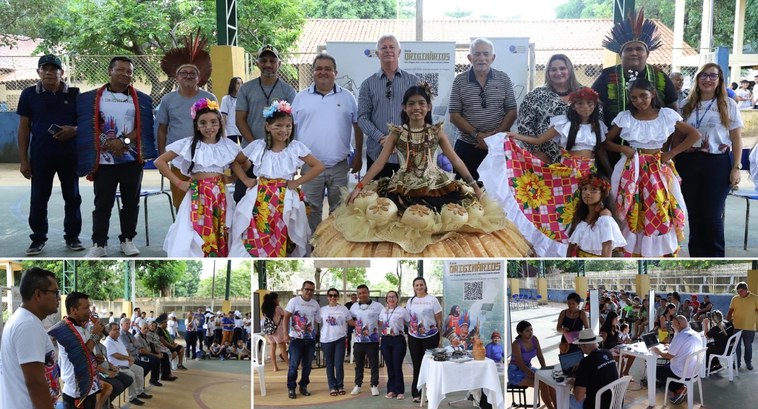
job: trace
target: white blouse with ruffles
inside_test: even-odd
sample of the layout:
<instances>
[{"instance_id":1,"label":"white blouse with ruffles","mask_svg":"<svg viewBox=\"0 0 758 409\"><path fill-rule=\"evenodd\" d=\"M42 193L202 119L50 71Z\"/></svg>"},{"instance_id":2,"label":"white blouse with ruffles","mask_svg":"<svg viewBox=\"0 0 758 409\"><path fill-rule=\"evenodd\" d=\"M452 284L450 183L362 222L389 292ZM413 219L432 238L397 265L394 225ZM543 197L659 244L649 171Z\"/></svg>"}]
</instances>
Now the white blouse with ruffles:
<instances>
[{"instance_id":1,"label":"white blouse with ruffles","mask_svg":"<svg viewBox=\"0 0 758 409\"><path fill-rule=\"evenodd\" d=\"M612 241L612 248L624 247L627 243L616 220L611 215L605 215L599 217L592 226L585 221L581 221L576 227L569 239L569 243L576 245L583 251L597 255L602 255L603 242Z\"/></svg>"},{"instance_id":2,"label":"white blouse with ruffles","mask_svg":"<svg viewBox=\"0 0 758 409\"><path fill-rule=\"evenodd\" d=\"M727 106L729 121L729 127L728 129L722 124L717 104L713 99L700 102L696 110L691 113L685 121L689 124L698 129L702 136L701 140L694 145L701 147L697 150L713 154L721 154L726 153L733 143L730 137L730 131L743 126L740 112L735 101L731 98L727 98ZM700 124L696 123L699 115L701 120Z\"/></svg>"},{"instance_id":3,"label":"white blouse with ruffles","mask_svg":"<svg viewBox=\"0 0 758 409\"><path fill-rule=\"evenodd\" d=\"M571 150L574 151L588 150L593 151L595 148L597 138L592 129L592 124L581 124L577 133L574 145ZM562 148L566 148L571 125L570 121L566 115L559 115L550 118L550 126L554 128L560 135L553 139L556 140ZM605 140L608 129L604 123L600 120L600 144Z\"/></svg>"},{"instance_id":4,"label":"white blouse with ruffles","mask_svg":"<svg viewBox=\"0 0 758 409\"><path fill-rule=\"evenodd\" d=\"M304 164L302 157L305 157L311 153L310 149L300 141L292 140L286 148L278 152L274 152L266 148L266 144L264 140L255 140L244 148L243 152L251 161L254 167L253 171L256 176L272 179L291 179L296 173L298 168Z\"/></svg>"},{"instance_id":5,"label":"white blouse with ruffles","mask_svg":"<svg viewBox=\"0 0 758 409\"><path fill-rule=\"evenodd\" d=\"M612 123L622 129L620 135L623 140L627 141L632 148L639 149L660 149L674 131L677 122L682 121L682 117L674 110L664 107L659 110L657 118L649 120L639 120L633 117L631 111L624 111L618 114Z\"/></svg>"},{"instance_id":6,"label":"white blouse with ruffles","mask_svg":"<svg viewBox=\"0 0 758 409\"><path fill-rule=\"evenodd\" d=\"M186 176L190 176L188 170L193 160L195 164L192 169L192 173L223 173L231 164L234 161L241 149L236 143L222 136L216 144L207 144L199 140L195 149L194 159L191 152L191 146L193 137L187 137L174 142L166 146L166 151L170 151L175 152L178 156L171 161L172 165L180 169L181 173Z\"/></svg>"}]
</instances>

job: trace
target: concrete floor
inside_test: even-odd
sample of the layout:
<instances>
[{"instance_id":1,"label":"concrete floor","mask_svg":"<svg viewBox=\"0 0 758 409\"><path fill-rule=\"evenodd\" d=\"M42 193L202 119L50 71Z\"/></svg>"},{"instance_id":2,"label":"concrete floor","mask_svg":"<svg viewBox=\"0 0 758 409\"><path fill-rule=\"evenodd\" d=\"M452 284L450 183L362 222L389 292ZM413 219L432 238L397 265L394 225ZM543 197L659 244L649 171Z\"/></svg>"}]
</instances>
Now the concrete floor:
<instances>
[{"instance_id":1,"label":"concrete floor","mask_svg":"<svg viewBox=\"0 0 758 409\"><path fill-rule=\"evenodd\" d=\"M0 221L0 255L4 257L25 257L25 250L30 245L28 221L29 199L30 190L28 181L21 176L17 164L0 164L0 210L0 214L4 215ZM167 198L163 195L148 197L147 203L150 245L147 245L145 231L145 205L142 201L135 243L142 253L139 257L166 257L162 247L164 237L172 221ZM726 203L726 255L731 258L752 257L758 256L758 232L749 237L747 250L743 250L743 240L745 228L745 199L728 196ZM87 252L72 252L66 249L63 237L63 202L57 180L49 204L49 231L47 244L40 257L58 258L83 257ZM81 207L83 222L80 238L87 248L91 245L93 194L91 182L81 178L80 183L82 202ZM121 257L117 237L120 231L117 214L114 210L111 220L108 254L112 257ZM161 177L157 170L146 170L143 179L143 189L159 188ZM743 171L741 189L753 190L754 187L748 173ZM749 221L750 231L758 231L758 216L753 215ZM682 246L681 256L688 257L686 242ZM758 213L758 203L753 203L753 214Z\"/></svg>"}]
</instances>

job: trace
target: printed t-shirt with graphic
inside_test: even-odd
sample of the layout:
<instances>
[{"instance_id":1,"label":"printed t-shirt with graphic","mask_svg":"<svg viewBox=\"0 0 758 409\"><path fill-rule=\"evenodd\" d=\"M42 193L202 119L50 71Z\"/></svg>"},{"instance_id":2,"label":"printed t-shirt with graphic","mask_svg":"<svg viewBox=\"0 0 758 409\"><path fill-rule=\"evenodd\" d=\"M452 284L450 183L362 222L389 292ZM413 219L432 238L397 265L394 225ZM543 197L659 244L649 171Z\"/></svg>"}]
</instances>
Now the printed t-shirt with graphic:
<instances>
[{"instance_id":1,"label":"printed t-shirt with graphic","mask_svg":"<svg viewBox=\"0 0 758 409\"><path fill-rule=\"evenodd\" d=\"M421 298L415 296L410 299L406 305L408 311L410 323L409 330L409 334L415 338L427 338L433 336L439 332L435 315L442 312L441 305L435 296L427 295Z\"/></svg>"},{"instance_id":2,"label":"printed t-shirt with graphic","mask_svg":"<svg viewBox=\"0 0 758 409\"><path fill-rule=\"evenodd\" d=\"M127 163L135 161L137 157L136 146L136 140L130 140L129 146L129 150L121 156L117 156L104 149L104 145L105 141L113 139L120 139L125 142L126 137L135 127L136 108L132 96L122 93L113 93L107 90L100 96L99 110L99 118L101 135L95 135L99 140L101 148L100 153L99 164L106 165Z\"/></svg>"},{"instance_id":3,"label":"printed t-shirt with graphic","mask_svg":"<svg viewBox=\"0 0 758 409\"><path fill-rule=\"evenodd\" d=\"M403 307L398 306L393 309L384 308L380 314L379 320L382 336L390 336L405 335L405 326L410 320L407 310Z\"/></svg>"},{"instance_id":4,"label":"printed t-shirt with graphic","mask_svg":"<svg viewBox=\"0 0 758 409\"><path fill-rule=\"evenodd\" d=\"M289 325L290 325L289 335L291 339L315 339L316 331L315 324L320 318L318 314L320 308L317 302L312 299L308 301L303 300L301 296L289 300L284 310L291 314Z\"/></svg>"},{"instance_id":5,"label":"printed t-shirt with graphic","mask_svg":"<svg viewBox=\"0 0 758 409\"><path fill-rule=\"evenodd\" d=\"M368 343L379 342L379 317L384 307L378 302L372 301L365 304L355 303L351 306L350 312L355 320L355 343Z\"/></svg>"},{"instance_id":6,"label":"printed t-shirt with graphic","mask_svg":"<svg viewBox=\"0 0 758 409\"><path fill-rule=\"evenodd\" d=\"M328 306L321 307L319 311L321 326L320 342L324 343L336 341L346 336L347 334L347 321L353 318L348 310L344 305Z\"/></svg>"}]
</instances>

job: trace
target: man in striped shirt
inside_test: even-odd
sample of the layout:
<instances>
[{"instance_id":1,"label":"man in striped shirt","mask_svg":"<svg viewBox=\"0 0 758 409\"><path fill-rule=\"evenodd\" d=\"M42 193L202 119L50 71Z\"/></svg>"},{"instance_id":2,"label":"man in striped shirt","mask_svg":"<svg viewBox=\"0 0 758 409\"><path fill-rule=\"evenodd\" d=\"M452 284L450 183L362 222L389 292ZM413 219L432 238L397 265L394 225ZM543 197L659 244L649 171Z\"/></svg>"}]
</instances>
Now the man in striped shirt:
<instances>
[{"instance_id":1,"label":"man in striped shirt","mask_svg":"<svg viewBox=\"0 0 758 409\"><path fill-rule=\"evenodd\" d=\"M380 70L363 81L360 88L358 106L358 124L366 137L366 160L369 169L381 152L382 148L381 142L389 135L387 123L401 124L400 114L402 110L402 102L404 94L411 86L418 85L419 81L418 77L399 68L399 59L401 48L397 39L392 35L384 35L378 40L376 52L381 65ZM399 169L397 153L393 153L389 158L383 169L374 177L377 179L390 176Z\"/></svg>"},{"instance_id":2,"label":"man in striped shirt","mask_svg":"<svg viewBox=\"0 0 758 409\"><path fill-rule=\"evenodd\" d=\"M487 154L487 147L483 139L499 132L509 131L516 118L517 108L512 82L506 73L490 67L495 59L493 43L484 38L477 38L471 43L468 58L472 67L467 71L457 75L453 83L449 105L450 121L457 127L455 151L467 167L474 179L479 180L477 169ZM456 178L463 177L456 171Z\"/></svg>"}]
</instances>

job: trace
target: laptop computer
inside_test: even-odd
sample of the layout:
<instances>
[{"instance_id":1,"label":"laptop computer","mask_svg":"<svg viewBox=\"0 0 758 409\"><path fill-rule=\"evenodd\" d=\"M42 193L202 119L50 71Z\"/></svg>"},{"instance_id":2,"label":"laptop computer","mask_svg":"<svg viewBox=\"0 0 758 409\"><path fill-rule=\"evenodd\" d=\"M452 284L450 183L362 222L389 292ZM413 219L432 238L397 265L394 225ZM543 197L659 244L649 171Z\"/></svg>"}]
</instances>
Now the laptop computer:
<instances>
[{"instance_id":1,"label":"laptop computer","mask_svg":"<svg viewBox=\"0 0 758 409\"><path fill-rule=\"evenodd\" d=\"M651 333L646 333L641 335L641 339L645 344L646 348L651 348L655 346L660 345L660 343L657 337L657 333L655 332L649 332Z\"/></svg>"},{"instance_id":2,"label":"laptop computer","mask_svg":"<svg viewBox=\"0 0 758 409\"><path fill-rule=\"evenodd\" d=\"M579 363L583 359L584 355L582 351L575 351L559 355L559 363L560 363L562 372L564 376L572 377L576 376L576 371L577 373Z\"/></svg>"}]
</instances>

